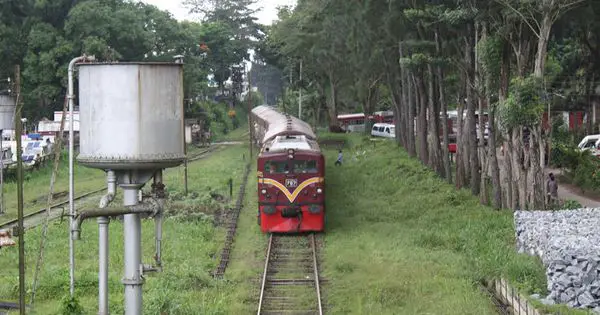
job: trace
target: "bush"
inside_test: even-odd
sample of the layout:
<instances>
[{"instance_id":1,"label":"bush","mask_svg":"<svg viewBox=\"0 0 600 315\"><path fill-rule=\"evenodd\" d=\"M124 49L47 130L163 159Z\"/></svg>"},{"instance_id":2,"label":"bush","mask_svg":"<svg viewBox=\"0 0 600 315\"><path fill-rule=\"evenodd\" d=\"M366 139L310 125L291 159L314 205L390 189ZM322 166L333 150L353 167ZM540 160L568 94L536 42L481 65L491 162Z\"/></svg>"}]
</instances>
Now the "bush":
<instances>
[{"instance_id":1,"label":"bush","mask_svg":"<svg viewBox=\"0 0 600 315\"><path fill-rule=\"evenodd\" d=\"M550 155L550 163L555 166L561 168L566 168L572 170L576 168L582 158L582 153L574 147L560 143L553 146Z\"/></svg>"},{"instance_id":2,"label":"bush","mask_svg":"<svg viewBox=\"0 0 600 315\"><path fill-rule=\"evenodd\" d=\"M573 179L574 184L578 186L583 189L587 189L594 190L600 188L600 173L598 170L600 167L600 159L592 155L591 155L589 151L582 152L577 152L579 153L576 160L577 164L571 167Z\"/></svg>"},{"instance_id":3,"label":"bush","mask_svg":"<svg viewBox=\"0 0 600 315\"><path fill-rule=\"evenodd\" d=\"M562 206L561 208L564 209L578 209L582 208L582 206L578 201L574 200L566 200Z\"/></svg>"}]
</instances>

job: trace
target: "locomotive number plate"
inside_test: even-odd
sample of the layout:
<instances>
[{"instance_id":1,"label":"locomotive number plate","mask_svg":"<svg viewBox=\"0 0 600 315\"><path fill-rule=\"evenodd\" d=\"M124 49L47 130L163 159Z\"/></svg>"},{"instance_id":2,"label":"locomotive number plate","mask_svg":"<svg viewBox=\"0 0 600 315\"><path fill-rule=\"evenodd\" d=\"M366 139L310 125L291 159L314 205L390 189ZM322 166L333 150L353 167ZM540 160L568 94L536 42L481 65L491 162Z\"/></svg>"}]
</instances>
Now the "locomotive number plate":
<instances>
[{"instance_id":1,"label":"locomotive number plate","mask_svg":"<svg viewBox=\"0 0 600 315\"><path fill-rule=\"evenodd\" d=\"M297 187L298 183L298 180L296 179L286 179L285 183L286 187Z\"/></svg>"}]
</instances>

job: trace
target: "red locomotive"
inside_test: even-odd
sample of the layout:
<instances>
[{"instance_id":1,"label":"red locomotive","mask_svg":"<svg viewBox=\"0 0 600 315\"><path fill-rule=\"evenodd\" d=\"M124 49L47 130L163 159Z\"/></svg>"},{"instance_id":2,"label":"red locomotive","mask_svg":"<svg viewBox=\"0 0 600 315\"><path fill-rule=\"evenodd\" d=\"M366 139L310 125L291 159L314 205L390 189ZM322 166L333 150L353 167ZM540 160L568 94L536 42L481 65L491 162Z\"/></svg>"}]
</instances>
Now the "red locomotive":
<instances>
[{"instance_id":1,"label":"red locomotive","mask_svg":"<svg viewBox=\"0 0 600 315\"><path fill-rule=\"evenodd\" d=\"M303 121L289 115L283 114L268 106L263 105L253 109L251 113L254 124L254 139L261 148L257 161L258 179L258 222L262 232L293 233L324 230L325 212L324 157L316 141L316 136L309 125Z\"/></svg>"}]
</instances>

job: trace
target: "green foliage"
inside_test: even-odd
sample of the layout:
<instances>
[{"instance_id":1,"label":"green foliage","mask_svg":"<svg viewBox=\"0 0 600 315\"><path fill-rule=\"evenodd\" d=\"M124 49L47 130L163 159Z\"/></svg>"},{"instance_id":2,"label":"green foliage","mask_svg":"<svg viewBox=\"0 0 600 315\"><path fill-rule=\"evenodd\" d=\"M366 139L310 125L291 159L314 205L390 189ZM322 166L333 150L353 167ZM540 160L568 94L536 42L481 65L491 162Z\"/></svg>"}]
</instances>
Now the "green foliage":
<instances>
[{"instance_id":1,"label":"green foliage","mask_svg":"<svg viewBox=\"0 0 600 315\"><path fill-rule=\"evenodd\" d=\"M500 70L501 66L500 63L502 55L502 51L503 39L499 36L490 36L485 39L482 39L477 45L479 62L482 64L482 71L486 79L490 81L490 89L496 87L500 76Z\"/></svg>"},{"instance_id":2,"label":"green foliage","mask_svg":"<svg viewBox=\"0 0 600 315\"><path fill-rule=\"evenodd\" d=\"M578 209L583 208L581 204L578 201L574 200L566 200L562 206L561 208L564 209L568 210L571 209Z\"/></svg>"},{"instance_id":3,"label":"green foliage","mask_svg":"<svg viewBox=\"0 0 600 315\"><path fill-rule=\"evenodd\" d=\"M63 315L83 315L85 314L83 306L81 306L79 300L75 297L71 297L70 295L66 295L62 298L61 303L61 307L60 314Z\"/></svg>"},{"instance_id":4,"label":"green foliage","mask_svg":"<svg viewBox=\"0 0 600 315\"><path fill-rule=\"evenodd\" d=\"M216 137L228 134L234 127L234 119L231 119L228 115L228 106L222 103L206 102L193 102L186 114L189 117L197 117L203 120L205 124L204 126L205 130L211 130L212 134ZM239 120L235 123L239 124Z\"/></svg>"},{"instance_id":5,"label":"green foliage","mask_svg":"<svg viewBox=\"0 0 600 315\"><path fill-rule=\"evenodd\" d=\"M521 126L532 127L538 125L540 122L542 114L545 108L541 96L542 86L537 78L532 76L525 78L516 78L512 80L509 93L509 96L503 104L500 104L499 112L501 125L506 129L511 129Z\"/></svg>"},{"instance_id":6,"label":"green foliage","mask_svg":"<svg viewBox=\"0 0 600 315\"><path fill-rule=\"evenodd\" d=\"M261 39L253 19L242 15L201 24L187 21L180 23L167 12L151 5L122 0L100 1L76 1L59 0L55 1L20 1L0 7L0 42L4 48L0 52L0 74L2 78L10 77L14 79L13 64L21 64L24 107L24 116L33 122L43 117L49 117L53 111L63 107L67 78L67 64L72 58L84 54L95 55L98 61L172 61L175 55L185 56L184 75L184 98L189 99L211 97L207 77L211 73L220 82L227 80L231 73L230 68L246 59L251 42L249 36ZM242 13L244 4L236 1L234 11ZM3 82L0 90L6 90Z\"/></svg>"}]
</instances>

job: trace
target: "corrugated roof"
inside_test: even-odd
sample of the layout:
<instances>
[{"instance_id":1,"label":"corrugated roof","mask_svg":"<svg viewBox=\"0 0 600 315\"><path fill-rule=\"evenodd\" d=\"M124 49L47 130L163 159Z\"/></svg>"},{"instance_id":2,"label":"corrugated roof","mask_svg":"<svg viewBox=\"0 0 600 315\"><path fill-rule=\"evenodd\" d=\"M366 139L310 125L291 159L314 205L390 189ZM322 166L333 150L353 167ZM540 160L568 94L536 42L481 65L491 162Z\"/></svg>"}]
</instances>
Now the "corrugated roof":
<instances>
[{"instance_id":1,"label":"corrugated roof","mask_svg":"<svg viewBox=\"0 0 600 315\"><path fill-rule=\"evenodd\" d=\"M303 135L310 139L316 139L316 136L309 124L293 116L284 114L269 106L262 105L252 109L253 114L257 116L261 120L267 124L268 128L264 135L262 143L264 143L269 140L273 139L278 136L289 135Z\"/></svg>"}]
</instances>

